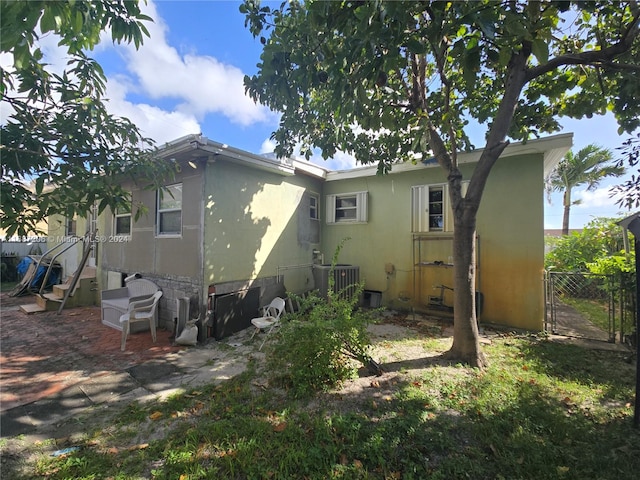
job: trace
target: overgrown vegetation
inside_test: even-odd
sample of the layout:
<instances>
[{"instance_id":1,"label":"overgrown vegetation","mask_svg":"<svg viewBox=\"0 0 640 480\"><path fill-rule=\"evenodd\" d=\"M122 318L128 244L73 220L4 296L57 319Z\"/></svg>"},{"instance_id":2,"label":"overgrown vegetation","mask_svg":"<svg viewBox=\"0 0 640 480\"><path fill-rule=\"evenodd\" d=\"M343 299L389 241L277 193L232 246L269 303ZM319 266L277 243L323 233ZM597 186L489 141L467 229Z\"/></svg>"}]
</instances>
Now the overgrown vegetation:
<instances>
[{"instance_id":1,"label":"overgrown vegetation","mask_svg":"<svg viewBox=\"0 0 640 480\"><path fill-rule=\"evenodd\" d=\"M291 391L294 396L308 396L314 392L332 388L357 374L358 366L370 366L375 369L376 365L368 353L370 342L367 329L372 320L372 312L363 310L358 305L364 284L350 285L338 292L334 291L335 282L334 271L341 250L348 237L337 246L332 261L327 298L322 298L316 290L305 296L292 295L300 307L297 313L288 315L284 318L276 340L271 346L268 356L268 364L273 380Z\"/></svg>"},{"instance_id":2,"label":"overgrown vegetation","mask_svg":"<svg viewBox=\"0 0 640 480\"><path fill-rule=\"evenodd\" d=\"M607 332L609 328L608 305L610 296L618 316L623 315L617 320L624 324L621 328L624 333L631 333L635 328L634 314L636 310L635 299L635 250L631 248L629 254L624 250L623 237L623 229L616 223L621 219L605 218L596 218L580 232L576 232L554 240L551 251L545 256L545 266L549 271L584 273L586 278L576 276L570 281L580 285L575 287L569 286L565 289L561 300L576 309L595 325ZM634 241L633 235L629 232L629 241L632 245Z\"/></svg>"},{"instance_id":3,"label":"overgrown vegetation","mask_svg":"<svg viewBox=\"0 0 640 480\"><path fill-rule=\"evenodd\" d=\"M119 420L103 428L87 429L83 441L74 444L78 449L57 457L49 454L63 446L48 442L23 445L24 451L38 454L36 461L27 465L21 473L3 466L3 477L18 479L126 479L285 478L332 479L442 479L467 478L490 479L607 479L635 478L640 468L640 434L632 428L633 368L619 352L588 350L532 337L503 336L484 349L491 362L485 371L427 361L421 368L407 366L391 381L392 393L381 397L372 379L372 387L352 396L338 392L319 395L314 402L297 400L281 390L255 385L255 369L219 386L207 386L161 403L134 404L113 415ZM429 340L441 352L448 348L449 339ZM385 340L385 349L402 349L403 341Z\"/></svg>"},{"instance_id":4,"label":"overgrown vegetation","mask_svg":"<svg viewBox=\"0 0 640 480\"><path fill-rule=\"evenodd\" d=\"M587 272L609 274L633 271L635 258L633 248L628 257L624 250L623 239L623 230L616 222L621 219L609 218L596 218L587 224L582 231L563 236L550 242L551 250L545 257L545 268L557 271L578 272ZM633 241L632 233L630 241Z\"/></svg>"}]
</instances>

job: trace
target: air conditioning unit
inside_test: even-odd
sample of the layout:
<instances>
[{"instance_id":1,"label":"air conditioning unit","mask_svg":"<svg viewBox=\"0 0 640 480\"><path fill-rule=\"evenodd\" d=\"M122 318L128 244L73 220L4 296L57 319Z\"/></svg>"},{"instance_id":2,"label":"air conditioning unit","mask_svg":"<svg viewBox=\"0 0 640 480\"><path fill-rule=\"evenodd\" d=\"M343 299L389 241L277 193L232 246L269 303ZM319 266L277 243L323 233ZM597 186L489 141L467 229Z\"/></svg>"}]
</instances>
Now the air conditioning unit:
<instances>
[{"instance_id":1,"label":"air conditioning unit","mask_svg":"<svg viewBox=\"0 0 640 480\"><path fill-rule=\"evenodd\" d=\"M333 292L350 298L354 294L359 282L359 266L355 266L346 264L336 264L333 270L333 277L334 281L333 288ZM323 298L327 298L329 289L329 280L332 267L330 264L313 265L313 274L315 287Z\"/></svg>"}]
</instances>

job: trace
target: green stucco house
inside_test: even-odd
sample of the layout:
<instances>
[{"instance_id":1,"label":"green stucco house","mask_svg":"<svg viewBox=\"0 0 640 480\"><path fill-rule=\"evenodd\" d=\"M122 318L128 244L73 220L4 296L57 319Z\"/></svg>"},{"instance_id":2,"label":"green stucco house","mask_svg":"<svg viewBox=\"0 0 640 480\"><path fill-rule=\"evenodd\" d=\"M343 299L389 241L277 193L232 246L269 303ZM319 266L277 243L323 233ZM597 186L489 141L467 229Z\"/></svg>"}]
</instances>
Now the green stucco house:
<instances>
[{"instance_id":1,"label":"green stucco house","mask_svg":"<svg viewBox=\"0 0 640 480\"><path fill-rule=\"evenodd\" d=\"M326 266L340 242L349 236L340 254L342 281L363 280L367 294L365 301L400 309L430 310L436 306L452 305L453 292L440 286L452 286L452 222L445 174L436 163L397 164L389 175L376 175L376 166L333 172L304 161L257 155L215 142L195 134L167 143L160 151L160 158L177 160L182 170L168 182L164 194L130 184L134 204L144 204L149 212L136 222L128 212L106 212L92 220L100 238L92 262L96 265L98 291L120 287L124 277L136 273L155 282L163 291L159 322L170 329L177 315L176 299L189 297L193 317L200 317L201 337L222 337L244 327L260 305L267 303L276 295L325 287ZM543 268L544 246L544 178L572 146L572 135L566 134L509 145L491 172L477 218L477 289L482 300L481 322L533 330L543 329L544 303ZM470 177L481 151L458 154L464 178Z\"/></svg>"}]
</instances>

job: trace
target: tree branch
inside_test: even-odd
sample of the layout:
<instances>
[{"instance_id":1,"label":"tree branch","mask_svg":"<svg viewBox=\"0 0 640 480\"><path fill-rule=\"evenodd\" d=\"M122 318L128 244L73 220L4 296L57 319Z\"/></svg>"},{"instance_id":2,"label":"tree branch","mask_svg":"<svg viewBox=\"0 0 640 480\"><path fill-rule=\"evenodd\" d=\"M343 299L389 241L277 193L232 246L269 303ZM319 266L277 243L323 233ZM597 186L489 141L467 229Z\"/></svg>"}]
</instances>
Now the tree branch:
<instances>
[{"instance_id":1,"label":"tree branch","mask_svg":"<svg viewBox=\"0 0 640 480\"><path fill-rule=\"evenodd\" d=\"M513 55L509 64L508 73L505 84L505 92L503 96L488 135L486 144L470 182L466 197L477 210L489 174L493 166L504 150L510 144L505 139L508 133L517 105L523 87L526 83L526 64L531 53L531 42L523 42L521 50Z\"/></svg>"},{"instance_id":2,"label":"tree branch","mask_svg":"<svg viewBox=\"0 0 640 480\"><path fill-rule=\"evenodd\" d=\"M586 65L611 62L617 56L624 53L630 49L634 40L637 36L640 25L640 11L635 9L633 18L628 27L618 42L606 48L599 50L593 50L577 53L572 53L558 56L550 60L545 65L540 65L527 69L526 82L552 71L561 66L566 65Z\"/></svg>"}]
</instances>

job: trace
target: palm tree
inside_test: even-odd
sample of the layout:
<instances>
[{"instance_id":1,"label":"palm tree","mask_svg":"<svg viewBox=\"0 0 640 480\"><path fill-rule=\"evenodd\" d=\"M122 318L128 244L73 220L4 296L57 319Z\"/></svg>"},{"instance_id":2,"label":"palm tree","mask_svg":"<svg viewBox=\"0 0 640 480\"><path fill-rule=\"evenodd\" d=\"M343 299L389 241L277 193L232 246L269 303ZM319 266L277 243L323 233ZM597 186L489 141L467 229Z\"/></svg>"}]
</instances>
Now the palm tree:
<instances>
[{"instance_id":1,"label":"palm tree","mask_svg":"<svg viewBox=\"0 0 640 480\"><path fill-rule=\"evenodd\" d=\"M573 188L586 184L588 191L596 189L602 179L611 176L618 177L625 174L625 168L612 163L612 154L610 150L602 148L593 143L579 150L575 156L570 150L546 179L546 191L548 195L556 191L563 191L563 204L564 208L562 234L568 236L570 209L572 205L580 204L580 200L572 201L571 194Z\"/></svg>"}]
</instances>

